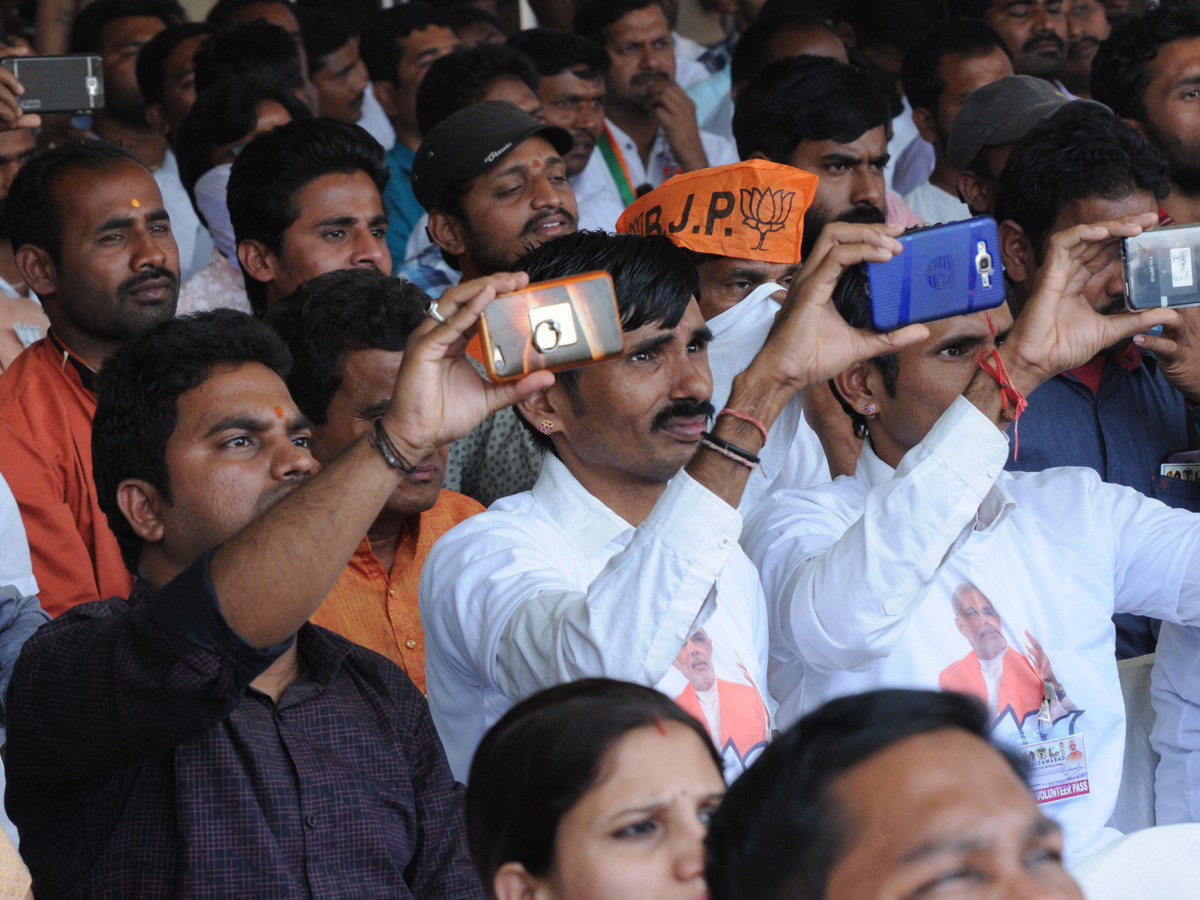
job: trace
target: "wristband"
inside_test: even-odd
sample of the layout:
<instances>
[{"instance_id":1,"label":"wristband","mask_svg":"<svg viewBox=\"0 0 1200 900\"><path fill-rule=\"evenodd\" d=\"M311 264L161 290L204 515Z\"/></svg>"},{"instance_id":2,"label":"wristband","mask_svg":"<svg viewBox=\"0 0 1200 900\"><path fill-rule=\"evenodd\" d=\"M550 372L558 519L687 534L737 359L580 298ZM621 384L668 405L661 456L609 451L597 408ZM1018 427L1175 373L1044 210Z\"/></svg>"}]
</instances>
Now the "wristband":
<instances>
[{"instance_id":1,"label":"wristband","mask_svg":"<svg viewBox=\"0 0 1200 900\"><path fill-rule=\"evenodd\" d=\"M702 432L700 436L702 443L719 450L723 450L736 455L739 459L752 466L758 466L761 462L758 456L719 437L709 432Z\"/></svg>"},{"instance_id":2,"label":"wristband","mask_svg":"<svg viewBox=\"0 0 1200 900\"><path fill-rule=\"evenodd\" d=\"M761 465L757 462L752 462L745 458L744 456L727 449L706 438L702 437L700 441L701 445L741 465L745 466L753 471L758 470Z\"/></svg>"},{"instance_id":3,"label":"wristband","mask_svg":"<svg viewBox=\"0 0 1200 900\"><path fill-rule=\"evenodd\" d=\"M978 359L978 366L1000 385L1002 400L1002 420L1014 422L1014 460L1018 457L1019 449L1019 418L1028 406L1028 402L1012 383L1002 359L995 349L986 353L981 353ZM995 361L993 366L989 361Z\"/></svg>"},{"instance_id":4,"label":"wristband","mask_svg":"<svg viewBox=\"0 0 1200 900\"><path fill-rule=\"evenodd\" d=\"M768 432L766 428L759 420L744 412L726 407L718 413L718 417L725 415L733 417L752 425L757 428L762 437L764 446L768 438Z\"/></svg>"},{"instance_id":5,"label":"wristband","mask_svg":"<svg viewBox=\"0 0 1200 900\"><path fill-rule=\"evenodd\" d=\"M382 417L375 420L374 431L367 435L368 443L378 451L383 457L388 466L405 474L409 474L413 471L414 467L408 463L398 451L383 425Z\"/></svg>"}]
</instances>

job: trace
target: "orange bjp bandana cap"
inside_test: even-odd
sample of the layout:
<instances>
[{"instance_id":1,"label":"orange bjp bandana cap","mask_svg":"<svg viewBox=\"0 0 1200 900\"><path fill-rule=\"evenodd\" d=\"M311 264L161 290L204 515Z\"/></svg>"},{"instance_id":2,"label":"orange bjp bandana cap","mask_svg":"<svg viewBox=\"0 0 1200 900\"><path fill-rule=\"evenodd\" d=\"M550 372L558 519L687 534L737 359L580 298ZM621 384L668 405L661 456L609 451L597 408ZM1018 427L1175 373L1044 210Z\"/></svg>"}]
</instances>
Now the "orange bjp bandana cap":
<instances>
[{"instance_id":1,"label":"orange bjp bandana cap","mask_svg":"<svg viewBox=\"0 0 1200 900\"><path fill-rule=\"evenodd\" d=\"M751 160L677 175L628 206L616 224L618 234L663 235L682 247L698 253L792 265L800 261L804 214L815 199L818 177L793 167L762 160Z\"/></svg>"}]
</instances>

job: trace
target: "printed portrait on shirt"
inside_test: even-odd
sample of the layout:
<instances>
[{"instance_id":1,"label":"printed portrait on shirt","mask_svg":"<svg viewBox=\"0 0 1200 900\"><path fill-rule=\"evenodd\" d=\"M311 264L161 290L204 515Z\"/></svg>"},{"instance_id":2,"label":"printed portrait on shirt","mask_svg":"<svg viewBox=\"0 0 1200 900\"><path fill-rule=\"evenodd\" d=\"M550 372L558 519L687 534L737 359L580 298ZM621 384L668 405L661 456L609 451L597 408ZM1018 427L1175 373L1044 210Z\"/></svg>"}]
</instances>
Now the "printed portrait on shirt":
<instances>
[{"instance_id":1,"label":"printed portrait on shirt","mask_svg":"<svg viewBox=\"0 0 1200 900\"><path fill-rule=\"evenodd\" d=\"M735 658L726 666L721 665L725 662L715 651L713 639L703 627L694 631L680 650L673 664L674 669L686 679L687 686L674 697L676 703L705 726L719 751L726 760L726 769L749 766L751 753L757 755L770 739L770 715L757 688L744 665Z\"/></svg>"},{"instance_id":2,"label":"printed portrait on shirt","mask_svg":"<svg viewBox=\"0 0 1200 900\"><path fill-rule=\"evenodd\" d=\"M1050 683L1053 696L1049 703L1049 723L1056 723L1078 711L1055 676L1051 662L1035 637L1026 628L1024 654L1014 648L1004 634L1004 623L996 603L974 584L967 582L958 586L951 597L951 607L957 629L970 646L970 652L941 671L939 678L940 689L974 695L986 703L994 727L1002 717L1011 717L1023 732L1026 725L1036 725L1045 697L1045 682ZM1043 712L1043 731L1046 724Z\"/></svg>"}]
</instances>

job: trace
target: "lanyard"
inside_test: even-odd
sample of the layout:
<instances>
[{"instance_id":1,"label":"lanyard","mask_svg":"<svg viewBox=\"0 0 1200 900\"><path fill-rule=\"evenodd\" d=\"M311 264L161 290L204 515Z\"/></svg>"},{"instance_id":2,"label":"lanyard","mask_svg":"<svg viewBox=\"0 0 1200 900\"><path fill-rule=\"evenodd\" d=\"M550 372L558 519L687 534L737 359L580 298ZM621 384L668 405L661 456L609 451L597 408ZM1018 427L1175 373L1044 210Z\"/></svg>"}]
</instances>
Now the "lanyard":
<instances>
[{"instance_id":1,"label":"lanyard","mask_svg":"<svg viewBox=\"0 0 1200 900\"><path fill-rule=\"evenodd\" d=\"M616 185L624 206L628 207L637 199L629 172L621 152L612 138L611 132L606 124L604 133L600 138L598 145Z\"/></svg>"}]
</instances>

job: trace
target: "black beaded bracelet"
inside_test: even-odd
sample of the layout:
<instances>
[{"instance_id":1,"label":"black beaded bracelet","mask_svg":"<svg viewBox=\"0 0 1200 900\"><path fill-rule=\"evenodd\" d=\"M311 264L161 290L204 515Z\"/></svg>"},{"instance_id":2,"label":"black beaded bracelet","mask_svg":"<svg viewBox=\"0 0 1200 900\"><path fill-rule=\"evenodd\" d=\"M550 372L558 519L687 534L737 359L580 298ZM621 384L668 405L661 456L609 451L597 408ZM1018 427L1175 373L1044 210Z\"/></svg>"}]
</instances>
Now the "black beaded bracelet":
<instances>
[{"instance_id":1,"label":"black beaded bracelet","mask_svg":"<svg viewBox=\"0 0 1200 900\"><path fill-rule=\"evenodd\" d=\"M761 461L758 456L719 437L709 432L701 432L701 438L716 446L728 451L754 465L759 465Z\"/></svg>"},{"instance_id":2,"label":"black beaded bracelet","mask_svg":"<svg viewBox=\"0 0 1200 900\"><path fill-rule=\"evenodd\" d=\"M368 441L383 457L386 463L391 467L405 474L410 474L415 468L407 462L398 451L382 423L382 417L375 420L374 432L368 434Z\"/></svg>"}]
</instances>

